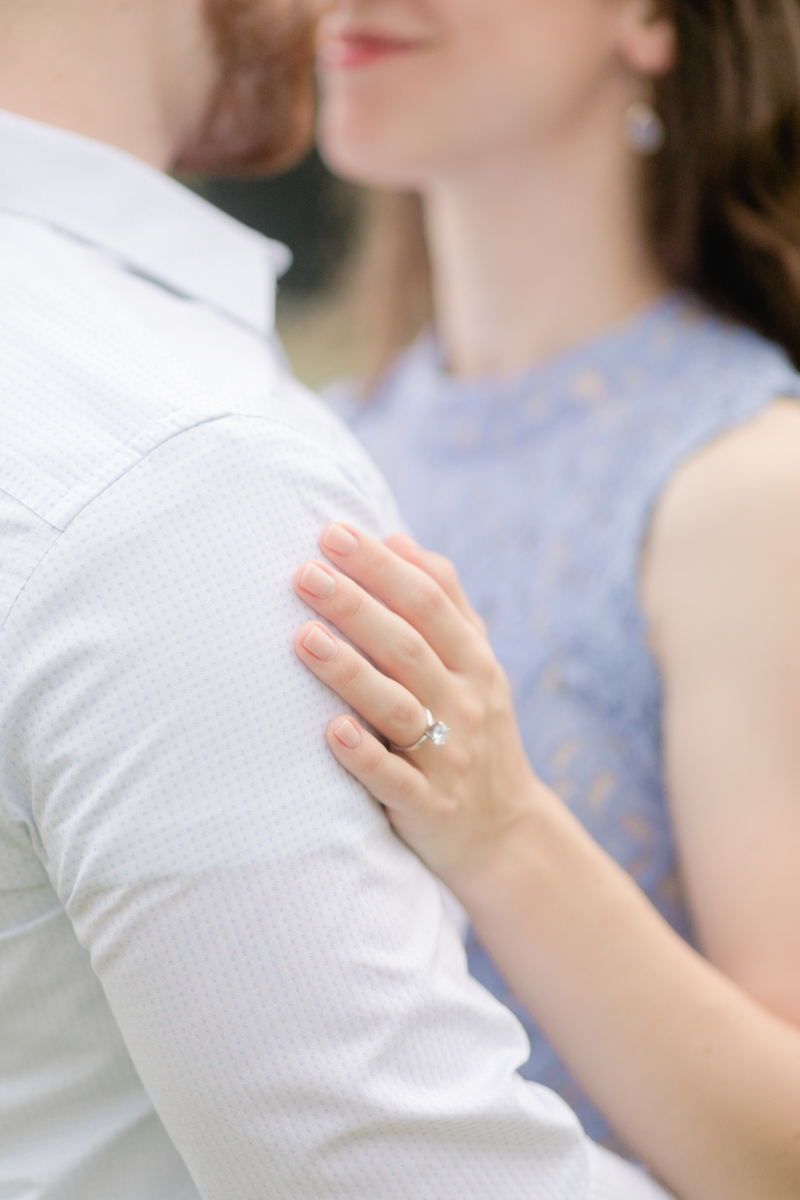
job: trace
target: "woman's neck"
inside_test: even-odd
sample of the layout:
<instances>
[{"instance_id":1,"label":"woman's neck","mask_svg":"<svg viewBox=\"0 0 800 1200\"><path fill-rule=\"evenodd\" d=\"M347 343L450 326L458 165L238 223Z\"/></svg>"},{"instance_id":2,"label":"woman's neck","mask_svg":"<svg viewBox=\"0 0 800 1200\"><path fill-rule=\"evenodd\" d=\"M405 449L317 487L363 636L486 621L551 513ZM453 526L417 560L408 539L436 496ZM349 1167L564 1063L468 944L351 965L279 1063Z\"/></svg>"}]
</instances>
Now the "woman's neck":
<instances>
[{"instance_id":1,"label":"woman's neck","mask_svg":"<svg viewBox=\"0 0 800 1200\"><path fill-rule=\"evenodd\" d=\"M598 138L596 129L543 153L509 155L433 185L426 195L426 219L433 270L437 323L449 369L460 377L511 374L543 357L557 353L625 320L653 301L669 286L649 249L640 197L639 165L620 137Z\"/></svg>"}]
</instances>

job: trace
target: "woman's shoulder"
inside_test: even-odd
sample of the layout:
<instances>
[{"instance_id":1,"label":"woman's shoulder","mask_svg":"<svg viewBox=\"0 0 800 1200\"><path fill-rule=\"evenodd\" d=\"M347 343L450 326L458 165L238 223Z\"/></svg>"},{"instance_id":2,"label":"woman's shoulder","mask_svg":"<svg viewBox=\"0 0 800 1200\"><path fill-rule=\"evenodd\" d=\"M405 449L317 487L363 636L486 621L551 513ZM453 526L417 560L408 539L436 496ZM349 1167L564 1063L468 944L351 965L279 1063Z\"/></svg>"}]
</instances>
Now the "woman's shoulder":
<instances>
[{"instance_id":1,"label":"woman's shoulder","mask_svg":"<svg viewBox=\"0 0 800 1200\"><path fill-rule=\"evenodd\" d=\"M800 378L784 349L755 332L715 314L705 313L698 331L696 358L701 367L692 386L681 397L683 415L680 437L675 436L658 452L652 476L644 560L642 601L656 629L661 611L684 607L692 612L694 589L736 587L742 592L742 580L747 572L765 580L776 563L785 565L792 560L800 507Z\"/></svg>"},{"instance_id":2,"label":"woman's shoulder","mask_svg":"<svg viewBox=\"0 0 800 1200\"><path fill-rule=\"evenodd\" d=\"M676 293L664 307L650 332L649 344L645 349L657 380L659 359L662 363L662 379L677 399L683 398L702 415L702 400L712 405L715 399L724 403L726 410L753 403L758 404L780 394L800 395L800 376L783 348L756 331L711 308L690 293Z\"/></svg>"},{"instance_id":3,"label":"woman's shoulder","mask_svg":"<svg viewBox=\"0 0 800 1200\"><path fill-rule=\"evenodd\" d=\"M686 463L736 429L747 425L768 410L779 396L800 399L800 376L783 348L753 330L709 308L692 295L676 294L643 321L635 338L637 382L616 405L616 421L599 421L598 438L628 464L628 484L648 509L671 478Z\"/></svg>"},{"instance_id":4,"label":"woman's shoulder","mask_svg":"<svg viewBox=\"0 0 800 1200\"><path fill-rule=\"evenodd\" d=\"M792 397L778 397L753 417L712 441L682 463L664 491L653 520L652 547L664 561L679 560L689 555L706 562L711 554L719 558L727 542L752 542L748 555L774 540L784 526L790 541L796 542L796 531L800 516L800 404Z\"/></svg>"}]
</instances>

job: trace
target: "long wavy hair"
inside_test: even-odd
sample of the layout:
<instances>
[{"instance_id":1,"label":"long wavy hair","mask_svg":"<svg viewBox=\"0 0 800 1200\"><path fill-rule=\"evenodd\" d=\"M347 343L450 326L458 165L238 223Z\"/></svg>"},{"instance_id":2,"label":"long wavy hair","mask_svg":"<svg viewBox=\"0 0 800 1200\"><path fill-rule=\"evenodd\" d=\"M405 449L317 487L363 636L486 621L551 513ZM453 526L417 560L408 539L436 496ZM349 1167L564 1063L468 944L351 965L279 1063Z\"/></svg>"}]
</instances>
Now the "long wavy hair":
<instances>
[{"instance_id":1,"label":"long wavy hair","mask_svg":"<svg viewBox=\"0 0 800 1200\"><path fill-rule=\"evenodd\" d=\"M667 131L663 149L646 163L646 199L653 249L670 279L693 290L719 310L783 345L800 368L800 0L668 0L664 7L676 26L678 51L674 68L655 83L655 105ZM359 276L360 290L369 303L370 345L367 391L395 355L414 338L432 316L431 274L425 243L421 200L417 195L377 192L369 197Z\"/></svg>"}]
</instances>

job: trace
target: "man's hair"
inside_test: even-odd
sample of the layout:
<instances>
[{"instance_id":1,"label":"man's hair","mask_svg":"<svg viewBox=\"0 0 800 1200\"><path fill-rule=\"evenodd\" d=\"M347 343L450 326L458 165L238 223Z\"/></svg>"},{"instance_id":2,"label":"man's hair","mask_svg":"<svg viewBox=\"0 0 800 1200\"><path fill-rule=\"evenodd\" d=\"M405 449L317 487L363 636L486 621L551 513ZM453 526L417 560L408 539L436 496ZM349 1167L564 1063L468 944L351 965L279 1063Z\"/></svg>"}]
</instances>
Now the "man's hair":
<instances>
[{"instance_id":1,"label":"man's hair","mask_svg":"<svg viewBox=\"0 0 800 1200\"><path fill-rule=\"evenodd\" d=\"M220 79L201 132L184 150L177 165L178 171L207 175L262 176L277 173L292 166L309 148L314 131L315 93L313 70L315 29L318 4L313 0L296 0L277 13L263 0L206 0L207 17L214 37L221 65Z\"/></svg>"}]
</instances>

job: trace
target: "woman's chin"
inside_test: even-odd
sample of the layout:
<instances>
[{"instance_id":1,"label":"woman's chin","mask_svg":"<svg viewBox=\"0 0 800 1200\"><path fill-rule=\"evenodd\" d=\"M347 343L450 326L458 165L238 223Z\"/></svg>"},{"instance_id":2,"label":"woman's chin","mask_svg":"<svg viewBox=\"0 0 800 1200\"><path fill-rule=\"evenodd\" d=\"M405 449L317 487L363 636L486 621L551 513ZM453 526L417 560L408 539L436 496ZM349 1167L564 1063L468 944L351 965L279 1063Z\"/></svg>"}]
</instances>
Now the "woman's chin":
<instances>
[{"instance_id":1,"label":"woman's chin","mask_svg":"<svg viewBox=\"0 0 800 1200\"><path fill-rule=\"evenodd\" d=\"M418 190L422 187L424 175L419 163L411 162L411 157L398 152L393 153L386 139L371 137L367 139L345 138L330 134L322 125L319 136L320 152L327 166L336 174L364 186L397 190Z\"/></svg>"}]
</instances>

